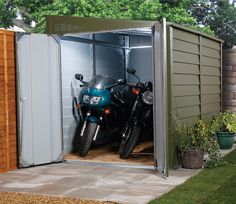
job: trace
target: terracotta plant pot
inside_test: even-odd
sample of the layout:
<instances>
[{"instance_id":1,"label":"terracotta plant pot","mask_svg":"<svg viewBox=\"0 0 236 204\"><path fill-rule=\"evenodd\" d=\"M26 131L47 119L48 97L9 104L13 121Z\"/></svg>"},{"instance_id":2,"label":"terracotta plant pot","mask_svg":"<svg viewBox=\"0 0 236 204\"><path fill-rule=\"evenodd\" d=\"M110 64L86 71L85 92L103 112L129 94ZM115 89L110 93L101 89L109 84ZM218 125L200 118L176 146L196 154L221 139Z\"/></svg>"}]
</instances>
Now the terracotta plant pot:
<instances>
[{"instance_id":1,"label":"terracotta plant pot","mask_svg":"<svg viewBox=\"0 0 236 204\"><path fill-rule=\"evenodd\" d=\"M195 148L197 149L186 150L183 152L181 152L181 158L182 166L183 168L192 169L198 169L202 168L203 162L204 153L204 149L202 148Z\"/></svg>"},{"instance_id":2,"label":"terracotta plant pot","mask_svg":"<svg viewBox=\"0 0 236 204\"><path fill-rule=\"evenodd\" d=\"M234 133L224 132L219 132L215 135L217 135L217 140L220 147L220 149L231 149L233 145L234 141Z\"/></svg>"}]
</instances>

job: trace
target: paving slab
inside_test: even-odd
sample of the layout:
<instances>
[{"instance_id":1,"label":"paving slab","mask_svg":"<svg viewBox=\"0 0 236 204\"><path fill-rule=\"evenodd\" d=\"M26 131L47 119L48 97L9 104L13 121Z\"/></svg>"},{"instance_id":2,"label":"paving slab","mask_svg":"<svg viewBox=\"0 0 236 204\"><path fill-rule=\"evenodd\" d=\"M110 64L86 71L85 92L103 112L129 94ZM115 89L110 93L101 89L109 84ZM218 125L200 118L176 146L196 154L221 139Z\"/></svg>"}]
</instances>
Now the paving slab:
<instances>
[{"instance_id":1,"label":"paving slab","mask_svg":"<svg viewBox=\"0 0 236 204\"><path fill-rule=\"evenodd\" d=\"M21 169L20 169L0 175L0 191L18 192L22 192L47 195L61 195L74 197L78 197L84 199L90 199L108 201L114 201L120 203L135 204L133 203L141 204L145 203L169 191L177 185L184 182L188 178L199 172L199 170L181 170L181 169L174 171L174 175L167 178L165 178L154 169L144 169L127 167L113 166L107 166L96 164L92 164L90 165L78 162L67 162Z\"/></svg>"},{"instance_id":2,"label":"paving slab","mask_svg":"<svg viewBox=\"0 0 236 204\"><path fill-rule=\"evenodd\" d=\"M106 201L113 201L126 204L143 204L168 192L178 185L182 184L189 178L199 173L201 170L182 169L170 170L170 176L166 178L152 168L140 168L133 166L106 165L95 163L73 162L66 162L62 163L58 163L21 169L6 173L0 175L0 191L17 192L22 192L47 195L61 195L74 197L78 197L84 199L90 199ZM231 151L223 151L224 155L225 154ZM233 149L236 148L235 144Z\"/></svg>"}]
</instances>

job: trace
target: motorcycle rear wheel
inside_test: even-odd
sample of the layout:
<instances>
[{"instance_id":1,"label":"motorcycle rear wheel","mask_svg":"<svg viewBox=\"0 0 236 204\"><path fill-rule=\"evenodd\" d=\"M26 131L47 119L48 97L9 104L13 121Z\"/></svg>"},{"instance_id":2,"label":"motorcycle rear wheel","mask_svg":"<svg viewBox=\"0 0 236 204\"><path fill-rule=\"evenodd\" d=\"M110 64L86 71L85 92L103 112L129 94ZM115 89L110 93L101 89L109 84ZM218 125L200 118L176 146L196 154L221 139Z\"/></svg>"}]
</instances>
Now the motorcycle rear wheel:
<instances>
[{"instance_id":1,"label":"motorcycle rear wheel","mask_svg":"<svg viewBox=\"0 0 236 204\"><path fill-rule=\"evenodd\" d=\"M78 150L79 156L83 157L86 156L89 150L93 140L96 130L98 124L96 123L91 122L87 122L86 129L85 127L84 135L81 137L80 135L79 148L79 152Z\"/></svg>"},{"instance_id":2,"label":"motorcycle rear wheel","mask_svg":"<svg viewBox=\"0 0 236 204\"><path fill-rule=\"evenodd\" d=\"M137 143L141 133L141 128L137 126L129 126L131 127L128 127L132 129L128 130L129 134L128 139L127 141L124 137L124 139L122 139L119 149L119 154L120 158L125 159L127 159L131 154L136 146Z\"/></svg>"}]
</instances>

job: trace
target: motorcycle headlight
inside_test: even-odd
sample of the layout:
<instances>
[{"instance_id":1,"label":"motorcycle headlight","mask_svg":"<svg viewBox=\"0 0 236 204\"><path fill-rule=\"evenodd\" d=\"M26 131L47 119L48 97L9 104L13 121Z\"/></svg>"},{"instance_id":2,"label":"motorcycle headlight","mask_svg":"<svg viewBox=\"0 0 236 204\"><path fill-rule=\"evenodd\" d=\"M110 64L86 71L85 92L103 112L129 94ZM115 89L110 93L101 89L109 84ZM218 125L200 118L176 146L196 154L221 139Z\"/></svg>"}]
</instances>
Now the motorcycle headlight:
<instances>
[{"instance_id":1,"label":"motorcycle headlight","mask_svg":"<svg viewBox=\"0 0 236 204\"><path fill-rule=\"evenodd\" d=\"M88 95L84 95L83 98L83 102L86 103L90 103L90 96Z\"/></svg>"},{"instance_id":2,"label":"motorcycle headlight","mask_svg":"<svg viewBox=\"0 0 236 204\"><path fill-rule=\"evenodd\" d=\"M153 93L151 91L147 91L143 93L142 98L143 102L148 105L152 105L153 103Z\"/></svg>"},{"instance_id":3,"label":"motorcycle headlight","mask_svg":"<svg viewBox=\"0 0 236 204\"><path fill-rule=\"evenodd\" d=\"M101 97L93 96L92 96L90 100L90 104L95 104L95 105L99 103L101 99Z\"/></svg>"}]
</instances>

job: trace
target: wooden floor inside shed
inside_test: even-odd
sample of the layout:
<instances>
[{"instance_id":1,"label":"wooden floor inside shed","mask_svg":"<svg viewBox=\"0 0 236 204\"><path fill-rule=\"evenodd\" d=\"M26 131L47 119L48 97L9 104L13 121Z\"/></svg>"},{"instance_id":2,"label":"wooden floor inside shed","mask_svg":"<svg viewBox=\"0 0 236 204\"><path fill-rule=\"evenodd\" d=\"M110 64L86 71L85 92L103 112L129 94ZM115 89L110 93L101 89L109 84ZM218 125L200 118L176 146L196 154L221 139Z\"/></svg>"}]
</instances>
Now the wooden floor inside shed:
<instances>
[{"instance_id":1,"label":"wooden floor inside shed","mask_svg":"<svg viewBox=\"0 0 236 204\"><path fill-rule=\"evenodd\" d=\"M131 156L127 159L120 159L118 152L119 144L117 143L110 144L93 147L90 150L88 154L84 157L80 157L77 153L73 153L65 155L64 159L66 160L83 161L100 162L107 163L126 164L141 165L154 166L153 146L153 142L143 142L138 145L133 152Z\"/></svg>"}]
</instances>

